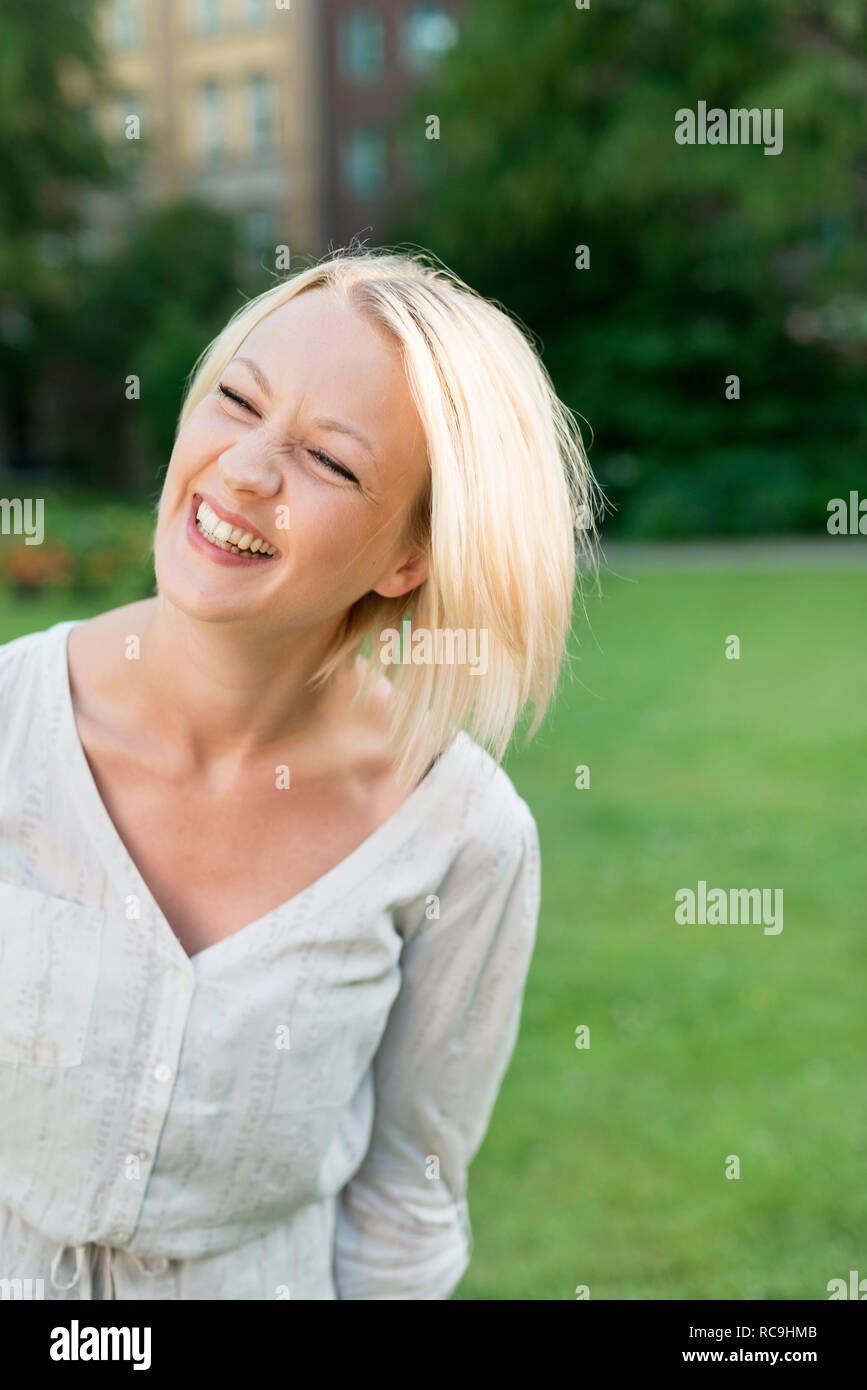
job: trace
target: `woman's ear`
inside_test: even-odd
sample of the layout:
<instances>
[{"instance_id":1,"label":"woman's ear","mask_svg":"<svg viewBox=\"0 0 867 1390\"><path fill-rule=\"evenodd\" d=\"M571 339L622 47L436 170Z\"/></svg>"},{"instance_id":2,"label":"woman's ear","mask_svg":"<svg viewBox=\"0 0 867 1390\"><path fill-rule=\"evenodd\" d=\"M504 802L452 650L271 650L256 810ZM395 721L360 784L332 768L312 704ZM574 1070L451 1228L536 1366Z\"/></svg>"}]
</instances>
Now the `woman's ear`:
<instances>
[{"instance_id":1,"label":"woman's ear","mask_svg":"<svg viewBox=\"0 0 867 1390\"><path fill-rule=\"evenodd\" d=\"M413 554L400 566L385 576L373 587L373 591L381 596L390 598L402 596L416 588L428 578L428 560L424 553L418 552Z\"/></svg>"}]
</instances>

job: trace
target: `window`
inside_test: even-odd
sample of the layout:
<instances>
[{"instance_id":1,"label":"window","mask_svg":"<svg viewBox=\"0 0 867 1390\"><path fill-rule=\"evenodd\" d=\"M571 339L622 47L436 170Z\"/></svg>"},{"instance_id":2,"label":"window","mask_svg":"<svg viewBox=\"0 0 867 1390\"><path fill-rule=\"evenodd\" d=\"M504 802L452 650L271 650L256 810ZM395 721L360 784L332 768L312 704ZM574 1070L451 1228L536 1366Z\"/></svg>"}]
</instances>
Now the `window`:
<instances>
[{"instance_id":1,"label":"window","mask_svg":"<svg viewBox=\"0 0 867 1390\"><path fill-rule=\"evenodd\" d=\"M242 234L245 247L259 260L267 250L272 258L276 241L276 223L273 211L269 208L249 209L242 218Z\"/></svg>"},{"instance_id":2,"label":"window","mask_svg":"<svg viewBox=\"0 0 867 1390\"><path fill-rule=\"evenodd\" d=\"M342 163L342 180L345 189L354 196L360 198L372 198L381 193L388 181L386 145L384 136L380 132L356 130L344 144Z\"/></svg>"},{"instance_id":3,"label":"window","mask_svg":"<svg viewBox=\"0 0 867 1390\"><path fill-rule=\"evenodd\" d=\"M383 18L374 11L357 10L344 17L340 25L338 38L340 67L344 75L355 81L364 82L374 81L379 77L385 67L385 43Z\"/></svg>"},{"instance_id":4,"label":"window","mask_svg":"<svg viewBox=\"0 0 867 1390\"><path fill-rule=\"evenodd\" d=\"M222 0L197 0L197 16L199 32L206 35L213 35L219 33L222 27Z\"/></svg>"},{"instance_id":5,"label":"window","mask_svg":"<svg viewBox=\"0 0 867 1390\"><path fill-rule=\"evenodd\" d=\"M252 28L265 28L270 15L274 10L274 0L245 0L244 12L248 26Z\"/></svg>"},{"instance_id":6,"label":"window","mask_svg":"<svg viewBox=\"0 0 867 1390\"><path fill-rule=\"evenodd\" d=\"M274 90L272 84L267 77L261 74L255 74L249 81L248 94L250 121L250 146L255 155L264 156L271 150L273 143L273 104Z\"/></svg>"},{"instance_id":7,"label":"window","mask_svg":"<svg viewBox=\"0 0 867 1390\"><path fill-rule=\"evenodd\" d=\"M203 84L200 94L200 111L201 147L207 163L216 163L225 153L225 107L223 90L217 82L209 81Z\"/></svg>"},{"instance_id":8,"label":"window","mask_svg":"<svg viewBox=\"0 0 867 1390\"><path fill-rule=\"evenodd\" d=\"M433 68L441 56L457 42L458 26L453 17L440 7L430 4L416 6L404 20L402 32L402 53L405 66L416 74L426 73Z\"/></svg>"},{"instance_id":9,"label":"window","mask_svg":"<svg viewBox=\"0 0 867 1390\"><path fill-rule=\"evenodd\" d=\"M144 37L143 15L140 0L114 0L109 15L109 30L110 40L117 49L134 48L142 42Z\"/></svg>"}]
</instances>

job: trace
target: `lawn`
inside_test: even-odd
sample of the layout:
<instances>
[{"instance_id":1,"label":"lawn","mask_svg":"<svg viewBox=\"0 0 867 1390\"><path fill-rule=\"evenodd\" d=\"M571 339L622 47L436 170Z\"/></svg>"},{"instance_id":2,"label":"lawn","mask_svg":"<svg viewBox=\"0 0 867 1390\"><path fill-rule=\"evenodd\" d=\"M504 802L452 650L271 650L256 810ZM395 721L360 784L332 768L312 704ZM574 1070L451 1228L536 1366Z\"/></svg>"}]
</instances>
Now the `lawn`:
<instances>
[{"instance_id":1,"label":"lawn","mask_svg":"<svg viewBox=\"0 0 867 1390\"><path fill-rule=\"evenodd\" d=\"M484 1145L469 1177L475 1256L456 1297L478 1299L570 1299L586 1284L593 1299L824 1299L829 1279L867 1268L867 1079L865 1069L867 670L867 573L787 570L604 575L602 597L588 600L589 626L556 709L529 749L512 755L507 768L537 818L543 855L543 907L518 1046ZM711 887L784 889L783 931L766 935L761 925L677 925L673 895L702 879ZM589 1024L590 1049L576 1050L575 1029ZM590 788L575 789L577 765L590 766ZM727 636L740 637L740 659L725 659ZM740 1178L725 1177L728 1155L739 1158Z\"/></svg>"},{"instance_id":2,"label":"lawn","mask_svg":"<svg viewBox=\"0 0 867 1390\"><path fill-rule=\"evenodd\" d=\"M507 768L537 818L543 855L543 907L518 1046L468 1187L475 1256L455 1299L572 1299L584 1284L593 1299L826 1299L829 1279L867 1272L867 1077L864 1066L867 872L865 795L867 672L867 571L799 570L794 560L789 570L669 571L656 566L603 577L603 597L588 599L589 624L555 708L529 749L513 752ZM678 925L674 893L701 880L710 887L783 889L784 930L767 935L760 925ZM35 599L0 609L0 641L111 605ZM590 766L590 788L575 789L577 765ZM725 659L726 637L740 637L740 659ZM578 1026L590 1026L590 1049L575 1049ZM725 1177L731 1155L740 1161L740 1178Z\"/></svg>"}]
</instances>

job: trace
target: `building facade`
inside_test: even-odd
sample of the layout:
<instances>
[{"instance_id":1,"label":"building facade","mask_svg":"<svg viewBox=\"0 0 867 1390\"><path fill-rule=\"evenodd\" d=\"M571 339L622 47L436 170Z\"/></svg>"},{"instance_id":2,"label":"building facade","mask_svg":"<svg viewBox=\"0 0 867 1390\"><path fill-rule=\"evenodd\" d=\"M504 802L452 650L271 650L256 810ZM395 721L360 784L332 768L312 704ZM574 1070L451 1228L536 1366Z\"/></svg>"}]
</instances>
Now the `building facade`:
<instances>
[{"instance_id":1,"label":"building facade","mask_svg":"<svg viewBox=\"0 0 867 1390\"><path fill-rule=\"evenodd\" d=\"M134 189L147 202L195 194L238 217L245 242L253 252L284 243L305 253L317 247L322 234L322 165L320 101L321 21L317 0L107 0L100 12L101 34L115 96L99 111L103 130L110 139L128 142L129 158L140 161Z\"/></svg>"},{"instance_id":2,"label":"building facade","mask_svg":"<svg viewBox=\"0 0 867 1390\"><path fill-rule=\"evenodd\" d=\"M134 162L130 197L148 203L195 193L238 217L245 243L254 258L286 244L292 253L321 255L329 245L345 244L355 234L375 237L391 197L413 177L412 161L400 153L393 128L408 95L458 39L458 16L465 0L143 0L105 0L99 12L100 31L114 96L100 106L99 119L107 138L122 143L124 157ZM93 197L93 224L108 229L119 207L117 196Z\"/></svg>"},{"instance_id":3,"label":"building facade","mask_svg":"<svg viewBox=\"0 0 867 1390\"><path fill-rule=\"evenodd\" d=\"M400 115L415 88L426 79L459 38L459 16L465 0L440 0L439 4L418 0L321 0L322 36L323 215L329 238L336 244L344 244L354 235L365 235L375 244L391 198L416 182L425 136L423 128L401 130Z\"/></svg>"}]
</instances>

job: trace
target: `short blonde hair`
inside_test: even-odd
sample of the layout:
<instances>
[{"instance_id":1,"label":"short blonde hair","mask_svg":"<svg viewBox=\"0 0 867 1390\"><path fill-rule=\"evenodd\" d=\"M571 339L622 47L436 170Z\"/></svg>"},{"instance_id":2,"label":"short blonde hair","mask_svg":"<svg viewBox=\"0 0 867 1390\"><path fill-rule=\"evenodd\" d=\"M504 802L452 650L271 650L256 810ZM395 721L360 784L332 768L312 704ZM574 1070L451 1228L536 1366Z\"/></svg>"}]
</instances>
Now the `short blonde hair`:
<instances>
[{"instance_id":1,"label":"short blonde hair","mask_svg":"<svg viewBox=\"0 0 867 1390\"><path fill-rule=\"evenodd\" d=\"M415 779L463 728L501 761L523 711L534 708L528 738L536 732L556 686L571 626L573 597L582 559L594 565L598 490L588 465L577 420L559 398L530 336L502 306L483 297L425 252L349 247L294 273L243 305L198 360L190 377L177 428L212 390L248 335L265 317L306 291L325 287L342 295L346 304L388 330L400 350L406 378L425 433L430 476L407 522L407 541L428 556L429 576L413 591L394 600L369 592L349 608L335 642L311 682L323 685L342 662L359 655L366 643L400 627L411 610L412 631L486 633L487 672L473 676L468 665L368 662L359 696L385 671L393 682L391 737L401 775Z\"/></svg>"}]
</instances>

